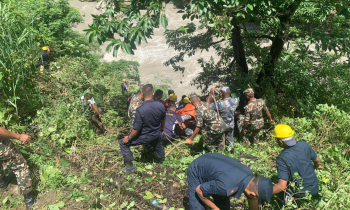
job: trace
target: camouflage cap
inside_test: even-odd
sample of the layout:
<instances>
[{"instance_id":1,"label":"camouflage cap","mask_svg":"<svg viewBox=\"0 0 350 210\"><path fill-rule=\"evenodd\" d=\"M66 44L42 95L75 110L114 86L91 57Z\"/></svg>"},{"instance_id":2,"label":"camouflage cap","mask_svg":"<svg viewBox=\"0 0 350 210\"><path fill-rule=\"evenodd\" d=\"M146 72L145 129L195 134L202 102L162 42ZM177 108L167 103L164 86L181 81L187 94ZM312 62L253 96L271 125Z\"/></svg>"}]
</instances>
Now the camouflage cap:
<instances>
[{"instance_id":1,"label":"camouflage cap","mask_svg":"<svg viewBox=\"0 0 350 210\"><path fill-rule=\"evenodd\" d=\"M220 89L220 90L222 93L226 93L230 91L230 88L227 86L222 86Z\"/></svg>"},{"instance_id":2,"label":"camouflage cap","mask_svg":"<svg viewBox=\"0 0 350 210\"><path fill-rule=\"evenodd\" d=\"M243 94L250 97L254 97L254 90L251 88L246 89L243 93L245 93Z\"/></svg>"},{"instance_id":3,"label":"camouflage cap","mask_svg":"<svg viewBox=\"0 0 350 210\"><path fill-rule=\"evenodd\" d=\"M190 94L189 94L188 98L191 99L195 97L199 97L196 93L192 93Z\"/></svg>"}]
</instances>

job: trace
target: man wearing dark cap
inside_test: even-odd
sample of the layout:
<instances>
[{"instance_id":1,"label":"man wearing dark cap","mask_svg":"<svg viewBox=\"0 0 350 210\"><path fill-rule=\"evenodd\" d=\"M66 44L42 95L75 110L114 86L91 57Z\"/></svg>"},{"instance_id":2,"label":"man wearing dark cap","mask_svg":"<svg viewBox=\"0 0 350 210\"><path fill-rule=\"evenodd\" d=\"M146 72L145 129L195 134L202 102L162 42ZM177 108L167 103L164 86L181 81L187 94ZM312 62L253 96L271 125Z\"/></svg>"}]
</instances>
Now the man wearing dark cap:
<instances>
[{"instance_id":1,"label":"man wearing dark cap","mask_svg":"<svg viewBox=\"0 0 350 210\"><path fill-rule=\"evenodd\" d=\"M190 165L187 171L187 177L189 193L189 204L191 210L204 210L207 205L212 210L230 210L230 197L240 198L243 192L248 199L249 209L252 210L257 210L259 200L264 200L269 201L272 196L273 188L271 179L260 177L255 177L253 172L246 166L234 159L217 153L207 153L194 160ZM213 201L209 198L212 197Z\"/></svg>"},{"instance_id":2,"label":"man wearing dark cap","mask_svg":"<svg viewBox=\"0 0 350 210\"><path fill-rule=\"evenodd\" d=\"M225 132L225 135L226 141L231 149L231 153L234 153L234 136L233 138L234 130L234 119L235 111L238 106L238 101L236 98L232 98L230 89L228 86L224 86L220 88L220 96L223 100L218 100L216 104L211 102L213 101L211 100L215 100L213 96L214 95L215 87L210 90L210 94L207 98L207 103L210 103L211 109L212 109L219 112L221 117L226 124L227 128Z\"/></svg>"},{"instance_id":3,"label":"man wearing dark cap","mask_svg":"<svg viewBox=\"0 0 350 210\"><path fill-rule=\"evenodd\" d=\"M127 173L131 173L137 170L133 163L133 155L130 149L131 146L150 144L155 150L155 154L160 160L161 163L165 156L164 148L160 140L160 133L164 131L165 119L166 112L164 106L160 103L153 100L154 92L152 84L148 84L144 85L142 90L144 99L142 106L137 109L135 117L133 124L133 128L130 135L124 137L119 143L122 154L124 158L125 167L121 170Z\"/></svg>"},{"instance_id":4,"label":"man wearing dark cap","mask_svg":"<svg viewBox=\"0 0 350 210\"><path fill-rule=\"evenodd\" d=\"M212 151L215 147L220 150L224 150L223 139L223 135L226 128L226 124L218 114L213 110L211 108L209 104L205 102L200 101L200 99L196 93L189 94L190 102L196 107L195 114L196 112L196 121L195 123L196 127L191 136L186 140L187 144L192 144L193 139L197 136L198 132L202 129L207 132L207 134L204 140L207 150Z\"/></svg>"},{"instance_id":5,"label":"man wearing dark cap","mask_svg":"<svg viewBox=\"0 0 350 210\"><path fill-rule=\"evenodd\" d=\"M273 188L273 193L277 194L283 191L287 190L287 192L291 193L293 197L300 198L305 197L305 192L308 191L312 195L318 195L318 180L316 175L314 169L324 169L320 164L320 160L315 152L310 145L303 141L296 142L294 138L294 132L291 127L287 125L280 124L275 127L272 136L276 138L278 145L284 149L281 153L277 158L278 182ZM295 182L295 188L287 187L289 182Z\"/></svg>"},{"instance_id":6,"label":"man wearing dark cap","mask_svg":"<svg viewBox=\"0 0 350 210\"><path fill-rule=\"evenodd\" d=\"M243 125L242 128L243 138L246 142L251 141L249 142L253 144L259 142L259 135L260 131L264 125L264 122L262 110L263 112L264 110L271 124L274 125L275 123L271 117L271 115L263 99L256 99L254 96L254 91L251 87L243 92L246 97L249 101L247 105L244 108L245 112Z\"/></svg>"}]
</instances>

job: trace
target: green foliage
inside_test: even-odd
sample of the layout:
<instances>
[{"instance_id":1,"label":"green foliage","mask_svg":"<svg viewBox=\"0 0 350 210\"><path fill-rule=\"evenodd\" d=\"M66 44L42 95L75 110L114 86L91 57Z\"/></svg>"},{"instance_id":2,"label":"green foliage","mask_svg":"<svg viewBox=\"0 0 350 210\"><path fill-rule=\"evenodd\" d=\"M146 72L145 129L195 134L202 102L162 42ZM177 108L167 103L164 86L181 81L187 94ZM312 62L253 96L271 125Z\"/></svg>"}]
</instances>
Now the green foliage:
<instances>
[{"instance_id":1,"label":"green foliage","mask_svg":"<svg viewBox=\"0 0 350 210\"><path fill-rule=\"evenodd\" d=\"M0 28L2 32L0 36L0 51L1 55L0 66L0 91L2 95L2 101L16 109L16 113L18 114L18 100L22 98L33 98L31 94L37 93L34 89L36 72L33 66L26 62L27 58L32 56L34 52L35 42L36 38L32 32L30 25L22 21L24 17L21 15L12 11L9 5L0 3Z\"/></svg>"},{"instance_id":2,"label":"green foliage","mask_svg":"<svg viewBox=\"0 0 350 210\"><path fill-rule=\"evenodd\" d=\"M276 101L276 102L280 108L291 110L291 106L295 115L306 114L310 115L315 109L317 104L325 103L335 105L346 112L350 111L348 104L350 103L348 95L350 94L349 81L350 83L350 77L347 64L343 62L339 62L340 56L334 54L310 52L306 54L297 46L294 52L285 56L284 60L279 63L276 67L276 73L275 78L278 89L283 90L275 95L272 93L267 96L270 102Z\"/></svg>"},{"instance_id":3,"label":"green foliage","mask_svg":"<svg viewBox=\"0 0 350 210\"><path fill-rule=\"evenodd\" d=\"M52 189L56 189L62 187L63 187L66 182L66 180L62 175L62 173L60 169L53 166L47 165L45 165L41 167L40 175L41 185L43 188Z\"/></svg>"},{"instance_id":4,"label":"green foliage","mask_svg":"<svg viewBox=\"0 0 350 210\"><path fill-rule=\"evenodd\" d=\"M219 59L197 60L203 70L194 80L192 84L201 88L205 91L213 82L231 86L238 92L247 87L255 87L258 93L268 93L268 87L272 85L273 94L284 92L284 86L275 78L281 75L285 78L284 71L293 71L294 75L303 74L310 69L304 67L294 68L286 65L282 57L295 51L300 56L313 54L315 52L322 54L328 51L333 51L339 55L347 56L347 47L350 42L349 35L349 6L347 2L342 0L338 1L328 0L316 1L254 1L250 0L238 1L218 0L212 1L197 0L193 1L180 1L183 14L182 18L192 21L198 20L199 26L191 22L174 30L166 30L167 44L179 52L164 65L172 66L175 71L186 71L181 64L184 60L203 50L213 50ZM118 2L110 2L108 10L103 15L94 16L94 22L87 31L91 41L95 37L100 43L111 41L107 48L108 51L112 51L115 56L120 48L126 53L132 54L137 45L150 39L154 29L160 26L167 27L164 14L164 5L170 2L169 0L159 1L150 0L142 2L132 0L129 5ZM302 113L309 113L313 111L309 103L316 96L304 94L297 97L302 100ZM335 64L335 60L331 59L322 64L312 59L308 61L313 63L314 67L328 67ZM318 78L317 72L311 70L310 75ZM347 62L338 58L339 66ZM324 103L318 97L315 104ZM317 55L318 59L323 59L321 55ZM114 38L116 33L120 38ZM300 87L307 90L308 87ZM286 97L291 93L287 92ZM296 58L295 62L301 58ZM147 10L141 13L143 9ZM346 78L345 74L342 78Z\"/></svg>"}]
</instances>

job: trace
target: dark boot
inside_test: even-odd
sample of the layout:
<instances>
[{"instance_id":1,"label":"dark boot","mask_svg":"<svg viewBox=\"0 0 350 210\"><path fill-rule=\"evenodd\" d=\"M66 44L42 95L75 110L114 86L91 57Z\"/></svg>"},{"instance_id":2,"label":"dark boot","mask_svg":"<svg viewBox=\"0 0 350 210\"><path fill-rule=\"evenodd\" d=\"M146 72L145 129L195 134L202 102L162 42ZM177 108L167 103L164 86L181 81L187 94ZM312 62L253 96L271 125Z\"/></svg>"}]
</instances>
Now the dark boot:
<instances>
[{"instance_id":1,"label":"dark boot","mask_svg":"<svg viewBox=\"0 0 350 210\"><path fill-rule=\"evenodd\" d=\"M7 188L7 187L12 181L13 179L14 181L15 177L14 173L11 172L8 176L5 176L0 179L0 188L4 188L3 189Z\"/></svg>"},{"instance_id":2,"label":"dark boot","mask_svg":"<svg viewBox=\"0 0 350 210\"><path fill-rule=\"evenodd\" d=\"M165 157L161 158L158 158L158 156L155 162L159 164L163 164L164 160L165 160Z\"/></svg>"},{"instance_id":3,"label":"dark boot","mask_svg":"<svg viewBox=\"0 0 350 210\"><path fill-rule=\"evenodd\" d=\"M34 198L33 191L30 192L26 194L23 194L24 198L24 200L26 207L27 210L31 210L32 207L34 203Z\"/></svg>"},{"instance_id":4,"label":"dark boot","mask_svg":"<svg viewBox=\"0 0 350 210\"><path fill-rule=\"evenodd\" d=\"M121 169L124 172L128 174L131 173L135 172L137 170L135 166L134 167L132 160L133 162L133 155L125 155L124 158L125 167Z\"/></svg>"}]
</instances>

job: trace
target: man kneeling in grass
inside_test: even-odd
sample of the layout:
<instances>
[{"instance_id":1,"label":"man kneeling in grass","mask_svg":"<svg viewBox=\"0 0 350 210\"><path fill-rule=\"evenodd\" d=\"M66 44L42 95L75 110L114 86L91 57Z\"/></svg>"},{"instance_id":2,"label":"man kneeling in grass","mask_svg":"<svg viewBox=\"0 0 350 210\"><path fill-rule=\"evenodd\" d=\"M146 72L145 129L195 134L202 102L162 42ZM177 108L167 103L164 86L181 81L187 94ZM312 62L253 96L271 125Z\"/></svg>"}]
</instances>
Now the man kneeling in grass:
<instances>
[{"instance_id":1,"label":"man kneeling in grass","mask_svg":"<svg viewBox=\"0 0 350 210\"><path fill-rule=\"evenodd\" d=\"M243 192L248 199L249 210L258 210L259 199L268 201L272 196L272 188L273 188L271 179L262 177L255 177L252 171L246 166L242 164L237 160L218 153L208 153L199 157L192 162L187 171L187 178L189 189L190 210L204 210L206 205L212 210L230 210L230 197L232 196L238 198ZM212 197L213 201L209 198Z\"/></svg>"}]
</instances>

